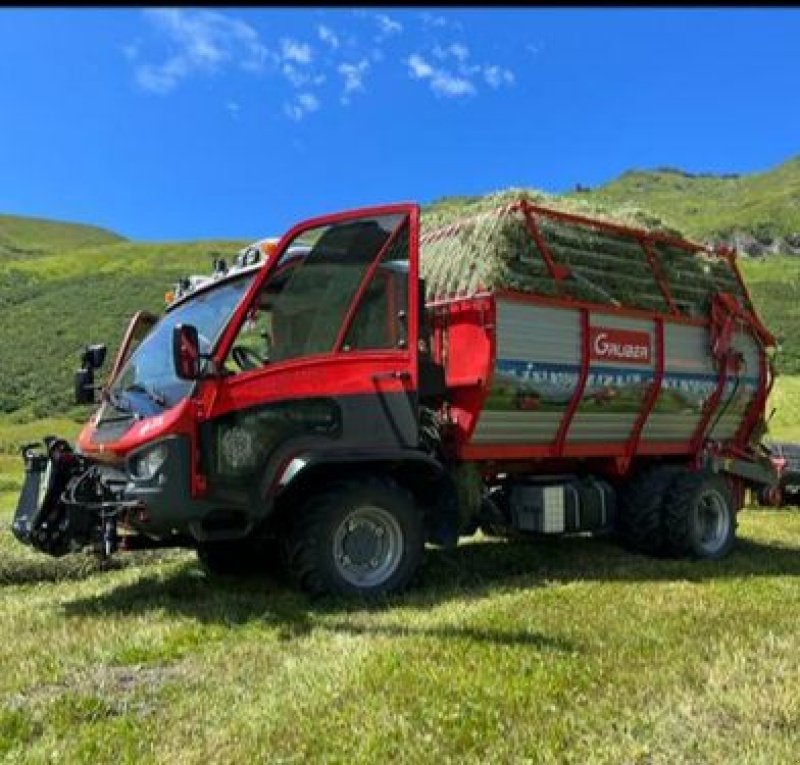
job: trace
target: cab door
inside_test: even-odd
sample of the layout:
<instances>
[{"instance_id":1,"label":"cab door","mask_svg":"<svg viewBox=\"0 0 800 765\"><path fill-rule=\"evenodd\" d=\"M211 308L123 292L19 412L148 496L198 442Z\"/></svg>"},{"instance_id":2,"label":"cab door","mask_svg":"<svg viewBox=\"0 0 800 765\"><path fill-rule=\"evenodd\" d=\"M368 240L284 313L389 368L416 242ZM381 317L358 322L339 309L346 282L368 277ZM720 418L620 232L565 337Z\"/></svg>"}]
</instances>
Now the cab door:
<instances>
[{"instance_id":1,"label":"cab door","mask_svg":"<svg viewBox=\"0 0 800 765\"><path fill-rule=\"evenodd\" d=\"M347 454L385 456L418 446L418 336L419 332L418 251L419 211L417 205L403 204L360 210L311 220L292 229L282 240L221 338L213 358L223 376L204 382L207 422L200 428L204 467L212 485L253 485L253 480L303 450L326 451L345 459Z\"/></svg>"},{"instance_id":2,"label":"cab door","mask_svg":"<svg viewBox=\"0 0 800 765\"><path fill-rule=\"evenodd\" d=\"M141 310L132 317L127 328L108 379L109 386L131 355L157 322L159 317L147 311Z\"/></svg>"}]
</instances>

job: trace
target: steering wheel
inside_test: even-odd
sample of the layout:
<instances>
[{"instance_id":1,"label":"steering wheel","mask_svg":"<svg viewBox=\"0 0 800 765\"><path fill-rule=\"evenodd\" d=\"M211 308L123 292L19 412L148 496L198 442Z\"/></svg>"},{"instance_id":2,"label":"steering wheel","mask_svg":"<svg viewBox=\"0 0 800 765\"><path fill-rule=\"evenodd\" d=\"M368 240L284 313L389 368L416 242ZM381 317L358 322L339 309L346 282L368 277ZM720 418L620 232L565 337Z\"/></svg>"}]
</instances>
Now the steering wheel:
<instances>
[{"instance_id":1,"label":"steering wheel","mask_svg":"<svg viewBox=\"0 0 800 765\"><path fill-rule=\"evenodd\" d=\"M231 355L236 364L244 371L259 368L264 365L264 360L260 357L256 351L249 347L245 346L236 346L231 350Z\"/></svg>"}]
</instances>

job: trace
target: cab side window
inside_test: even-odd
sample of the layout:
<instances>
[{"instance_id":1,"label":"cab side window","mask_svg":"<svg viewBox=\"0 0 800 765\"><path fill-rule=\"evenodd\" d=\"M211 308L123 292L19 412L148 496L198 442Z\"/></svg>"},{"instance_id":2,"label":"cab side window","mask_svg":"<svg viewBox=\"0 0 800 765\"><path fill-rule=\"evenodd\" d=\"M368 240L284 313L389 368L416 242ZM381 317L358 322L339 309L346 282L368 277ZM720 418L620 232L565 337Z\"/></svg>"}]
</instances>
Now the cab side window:
<instances>
[{"instance_id":1,"label":"cab side window","mask_svg":"<svg viewBox=\"0 0 800 765\"><path fill-rule=\"evenodd\" d=\"M406 334L409 229L406 215L395 213L329 224L303 231L291 242L260 291L255 303L239 330L230 353L231 371L255 369L268 363L333 352L341 346L342 351L366 348L404 348ZM365 279L370 279L365 290L360 290Z\"/></svg>"},{"instance_id":2,"label":"cab side window","mask_svg":"<svg viewBox=\"0 0 800 765\"><path fill-rule=\"evenodd\" d=\"M407 324L409 249L409 230L407 222L389 246L363 294L343 344L343 350L405 348L407 344Z\"/></svg>"}]
</instances>

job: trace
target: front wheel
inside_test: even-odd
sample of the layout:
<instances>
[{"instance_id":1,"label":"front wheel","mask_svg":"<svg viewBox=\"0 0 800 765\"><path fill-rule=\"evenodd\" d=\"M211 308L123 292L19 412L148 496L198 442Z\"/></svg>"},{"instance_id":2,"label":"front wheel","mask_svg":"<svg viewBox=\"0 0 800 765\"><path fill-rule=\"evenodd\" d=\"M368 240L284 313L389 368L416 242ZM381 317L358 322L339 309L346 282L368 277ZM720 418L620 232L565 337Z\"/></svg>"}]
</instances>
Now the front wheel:
<instances>
[{"instance_id":1,"label":"front wheel","mask_svg":"<svg viewBox=\"0 0 800 765\"><path fill-rule=\"evenodd\" d=\"M664 518L668 548L673 554L701 559L718 559L726 556L734 545L737 525L736 513L732 493L725 479L718 475L702 472L687 472L678 476L668 491L664 505Z\"/></svg>"},{"instance_id":2,"label":"front wheel","mask_svg":"<svg viewBox=\"0 0 800 765\"><path fill-rule=\"evenodd\" d=\"M336 483L311 496L300 509L289 535L287 556L289 569L298 584L312 594L331 593L372 598L399 591L409 584L420 565L424 547L424 530L421 516L409 492L387 479L369 478Z\"/></svg>"}]
</instances>

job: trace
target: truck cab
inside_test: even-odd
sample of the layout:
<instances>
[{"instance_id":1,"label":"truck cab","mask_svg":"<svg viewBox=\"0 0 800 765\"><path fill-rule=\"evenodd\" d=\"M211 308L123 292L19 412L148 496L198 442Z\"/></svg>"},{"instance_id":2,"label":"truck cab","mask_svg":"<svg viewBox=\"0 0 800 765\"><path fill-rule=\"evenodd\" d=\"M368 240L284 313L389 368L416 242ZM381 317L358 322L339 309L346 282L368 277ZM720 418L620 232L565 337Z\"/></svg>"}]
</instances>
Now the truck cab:
<instances>
[{"instance_id":1,"label":"truck cab","mask_svg":"<svg viewBox=\"0 0 800 765\"><path fill-rule=\"evenodd\" d=\"M417 285L418 208L414 205L393 205L315 219L294 227L263 259L243 254L231 269L221 262L210 279L185 280L161 319L142 313L133 318L97 410L80 433L74 453L62 441L48 457L76 474L60 476L48 501L19 510L15 525L18 536L53 553L69 552L92 541L110 552L117 547L180 545L197 547L206 565L222 571L246 556L254 540L280 536L294 541L294 554L310 589L381 592L401 585L416 567L424 541L423 518L411 492L437 480L442 467L420 439L419 355L428 349L420 333L421 295ZM325 534L328 544L317 550L309 540L308 523L331 524L331 512L339 519ZM289 512L310 502L318 509L300 513ZM92 365L77 382L86 387ZM82 473L84 486L70 486ZM412 487L399 476L413 474Z\"/></svg>"}]
</instances>

